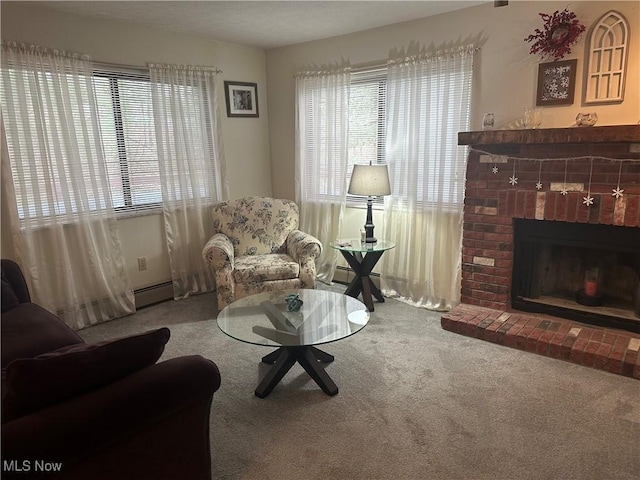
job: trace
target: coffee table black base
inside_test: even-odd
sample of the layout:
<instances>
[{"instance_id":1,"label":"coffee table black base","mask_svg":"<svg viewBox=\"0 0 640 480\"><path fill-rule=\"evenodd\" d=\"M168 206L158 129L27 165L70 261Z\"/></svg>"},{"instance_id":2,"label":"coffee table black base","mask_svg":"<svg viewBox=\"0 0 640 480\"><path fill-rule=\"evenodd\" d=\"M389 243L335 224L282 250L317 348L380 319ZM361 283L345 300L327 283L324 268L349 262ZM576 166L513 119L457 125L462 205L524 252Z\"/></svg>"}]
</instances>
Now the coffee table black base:
<instances>
[{"instance_id":1,"label":"coffee table black base","mask_svg":"<svg viewBox=\"0 0 640 480\"><path fill-rule=\"evenodd\" d=\"M264 363L272 364L273 366L257 387L254 394L260 398L264 398L270 394L273 389L297 361L327 395L333 396L338 393L338 388L326 372L321 364L332 362L335 357L312 346L285 346L261 358Z\"/></svg>"}]
</instances>

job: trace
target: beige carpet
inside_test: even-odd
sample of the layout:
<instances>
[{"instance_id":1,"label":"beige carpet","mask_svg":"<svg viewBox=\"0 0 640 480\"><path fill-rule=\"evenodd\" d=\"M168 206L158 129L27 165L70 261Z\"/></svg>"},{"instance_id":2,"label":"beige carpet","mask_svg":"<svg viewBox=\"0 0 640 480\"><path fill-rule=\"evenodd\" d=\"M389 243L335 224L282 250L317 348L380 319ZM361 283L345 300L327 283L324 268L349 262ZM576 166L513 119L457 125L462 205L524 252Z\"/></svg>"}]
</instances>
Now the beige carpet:
<instances>
[{"instance_id":1,"label":"beige carpet","mask_svg":"<svg viewBox=\"0 0 640 480\"><path fill-rule=\"evenodd\" d=\"M149 307L131 316L79 331L86 341L97 341L163 326L171 328L172 335L163 358L199 353L218 363L223 383L214 398L211 421L213 475L215 479L331 480L372 479L471 479L512 480L522 479L577 480L637 479L640 472L640 381L450 333L440 328L440 315L391 300L377 305L369 325L355 336L322 347L337 358L327 369L341 391L334 397L326 396L297 364L265 400L252 394L267 366L260 365L260 358L272 350L235 341L220 332L213 318L215 297L209 294Z\"/></svg>"}]
</instances>

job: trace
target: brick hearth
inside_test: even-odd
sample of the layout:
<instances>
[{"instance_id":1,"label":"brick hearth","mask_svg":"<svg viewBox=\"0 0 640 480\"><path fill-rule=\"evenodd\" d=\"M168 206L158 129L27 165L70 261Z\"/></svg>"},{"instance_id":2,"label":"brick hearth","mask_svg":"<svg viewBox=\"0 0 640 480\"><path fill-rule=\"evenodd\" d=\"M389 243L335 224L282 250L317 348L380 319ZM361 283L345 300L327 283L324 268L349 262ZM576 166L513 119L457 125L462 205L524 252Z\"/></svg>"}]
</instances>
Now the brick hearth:
<instances>
[{"instance_id":1,"label":"brick hearth","mask_svg":"<svg viewBox=\"0 0 640 480\"><path fill-rule=\"evenodd\" d=\"M461 132L458 143L471 146L467 166L463 231L461 305L442 317L442 327L447 330L500 344L626 375L640 378L638 366L639 335L624 331L583 324L546 315L525 314L511 310L511 289L514 242L514 219L548 220L562 222L611 225L625 227L640 227L640 162L619 162L608 159L640 159L640 125L622 126L504 131ZM582 203L590 182L593 205L587 206ZM612 196L612 190L618 186L618 178L624 193L619 199ZM569 193L562 196L561 189L570 184ZM537 189L536 184L540 179L543 189ZM517 177L517 183L509 182L512 176Z\"/></svg>"},{"instance_id":2,"label":"brick hearth","mask_svg":"<svg viewBox=\"0 0 640 480\"><path fill-rule=\"evenodd\" d=\"M520 312L509 312L471 305L462 304L441 316L442 329L498 344L619 374L640 379L640 335L620 330L597 327L546 315L532 314L524 314Z\"/></svg>"}]
</instances>

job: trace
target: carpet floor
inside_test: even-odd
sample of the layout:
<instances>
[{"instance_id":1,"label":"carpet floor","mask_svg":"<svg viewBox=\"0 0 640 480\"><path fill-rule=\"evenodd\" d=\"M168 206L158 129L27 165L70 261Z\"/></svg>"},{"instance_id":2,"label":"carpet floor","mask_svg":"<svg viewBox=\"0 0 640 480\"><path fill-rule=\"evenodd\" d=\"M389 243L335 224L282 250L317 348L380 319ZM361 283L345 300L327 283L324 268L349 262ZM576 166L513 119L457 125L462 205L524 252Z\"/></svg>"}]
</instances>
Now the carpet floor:
<instances>
[{"instance_id":1,"label":"carpet floor","mask_svg":"<svg viewBox=\"0 0 640 480\"><path fill-rule=\"evenodd\" d=\"M172 335L161 360L187 354L201 354L217 363L223 383L214 397L211 418L212 469L214 479L322 480L397 479L586 480L637 479L640 471L640 381L633 379L455 334L441 329L439 313L427 311L390 299L376 306L368 326L357 334L321 348L336 357L326 370L339 387L337 396L327 397L297 364L266 399L256 398L253 391L269 367L260 363L261 357L273 350L236 341L221 333L215 322L215 295L207 294L150 306L132 315L77 332L89 343L168 325Z\"/></svg>"}]
</instances>

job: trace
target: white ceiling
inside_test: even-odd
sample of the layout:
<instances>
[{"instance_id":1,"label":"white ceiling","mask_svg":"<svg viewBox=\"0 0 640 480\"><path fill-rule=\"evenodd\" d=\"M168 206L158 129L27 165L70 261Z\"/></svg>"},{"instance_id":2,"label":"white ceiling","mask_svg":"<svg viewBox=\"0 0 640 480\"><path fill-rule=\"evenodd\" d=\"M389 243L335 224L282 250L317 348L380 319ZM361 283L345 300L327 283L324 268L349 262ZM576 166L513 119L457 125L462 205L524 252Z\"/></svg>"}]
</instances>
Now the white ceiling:
<instances>
[{"instance_id":1,"label":"white ceiling","mask_svg":"<svg viewBox=\"0 0 640 480\"><path fill-rule=\"evenodd\" d=\"M461 9L483 3L487 0L474 1L460 0L438 1L431 0L413 1L338 1L226 1L210 0L206 1L55 1L33 2L44 7L79 15L124 21L173 31L198 35L222 41L267 49L331 37Z\"/></svg>"}]
</instances>

